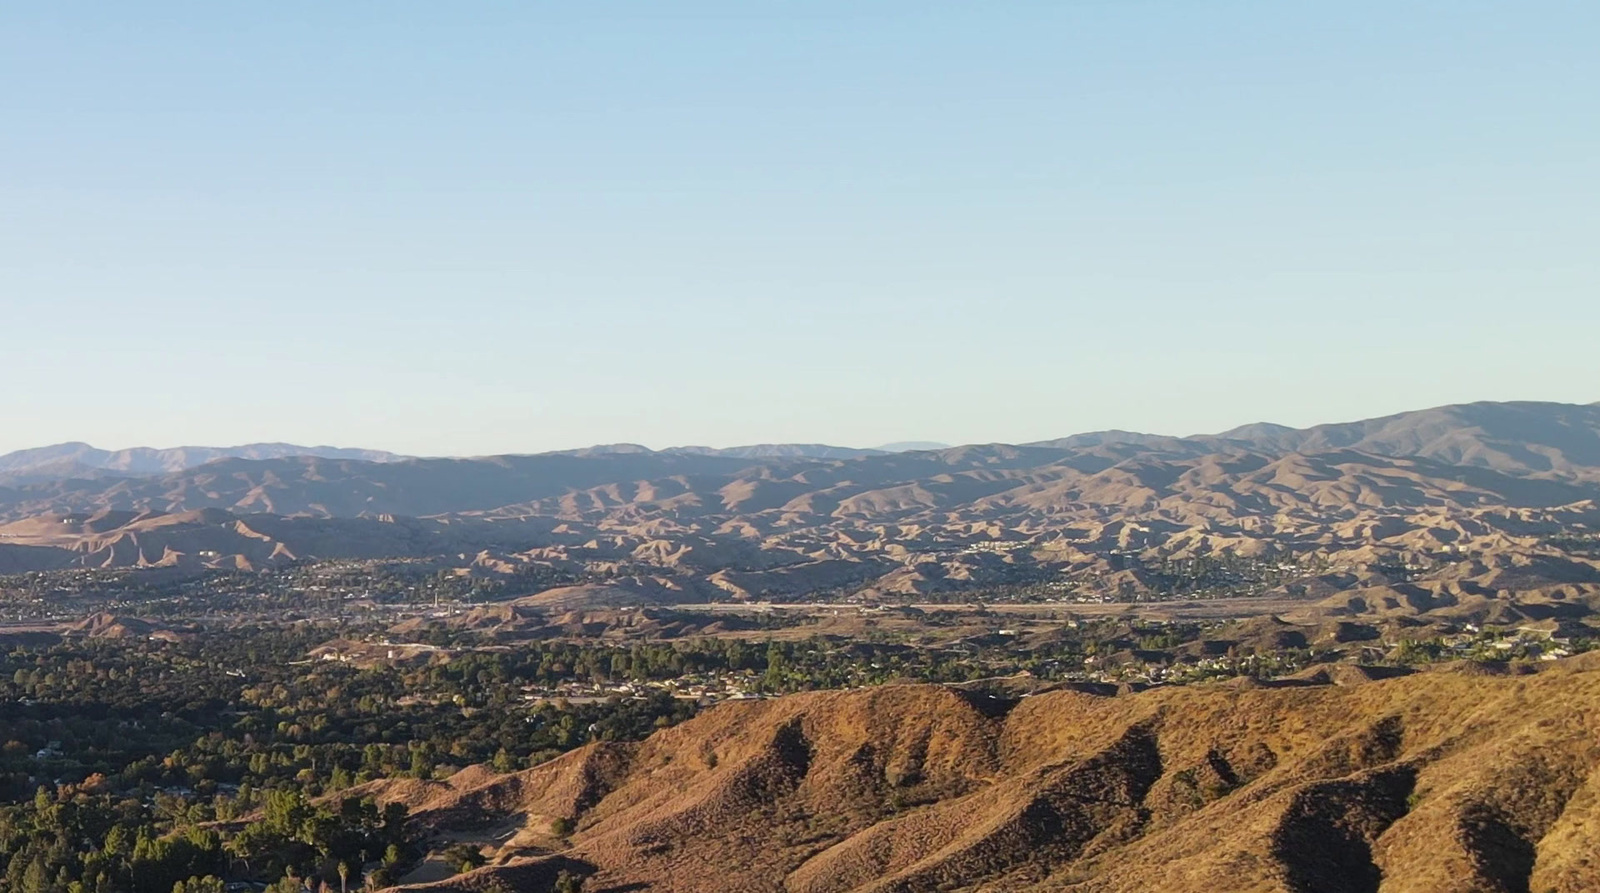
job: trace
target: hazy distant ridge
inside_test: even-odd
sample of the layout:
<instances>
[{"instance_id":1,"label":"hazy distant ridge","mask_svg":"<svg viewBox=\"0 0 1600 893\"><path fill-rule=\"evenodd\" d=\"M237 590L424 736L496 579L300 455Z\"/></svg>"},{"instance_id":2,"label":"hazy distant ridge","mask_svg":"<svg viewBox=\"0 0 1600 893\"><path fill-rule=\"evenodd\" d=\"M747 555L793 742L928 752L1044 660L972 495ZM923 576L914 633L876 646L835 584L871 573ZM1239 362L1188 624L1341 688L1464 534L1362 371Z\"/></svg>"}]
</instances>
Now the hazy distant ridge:
<instances>
[{"instance_id":1,"label":"hazy distant ridge","mask_svg":"<svg viewBox=\"0 0 1600 893\"><path fill-rule=\"evenodd\" d=\"M1243 450L1275 455L1350 450L1390 457L1416 457L1521 474L1600 469L1600 403L1581 405L1541 402L1478 402L1406 412L1378 418L1299 429L1265 422L1241 426L1219 434L1182 437L1118 430L1090 432L1023 444L1023 448L1070 451L1120 446L1156 453L1192 456ZM417 460L381 450L265 443L228 447L187 446L168 449L137 448L109 451L74 442L17 451L0 457L0 483L16 484L78 477L169 475L221 460L259 461L304 458L383 463ZM681 446L655 450L631 442L522 455L587 459L603 457L698 457L767 463L797 460L836 460L890 459L897 454L934 451L955 454L972 449L929 442L904 442L869 449L820 444L759 444L729 447ZM471 462L511 458L507 455L458 460Z\"/></svg>"},{"instance_id":2,"label":"hazy distant ridge","mask_svg":"<svg viewBox=\"0 0 1600 893\"><path fill-rule=\"evenodd\" d=\"M1352 422L1324 424L1302 429L1264 422L1244 425L1219 434L1175 437L1117 430L1079 434L1025 446L1070 449L1123 444L1193 455L1241 449L1269 454L1316 453L1349 450L1391 457L1418 457L1459 465L1485 467L1519 474L1600 469L1600 403L1579 405L1549 402L1521 401L1460 404L1412 411Z\"/></svg>"},{"instance_id":3,"label":"hazy distant ridge","mask_svg":"<svg viewBox=\"0 0 1600 893\"><path fill-rule=\"evenodd\" d=\"M259 443L228 447L185 446L166 449L141 447L111 451L99 449L80 441L17 451L0 456L0 474L70 473L81 470L115 472L138 475L181 472L221 459L267 460L302 456L375 462L391 462L406 458L384 451L323 446L303 446L285 443Z\"/></svg>"}]
</instances>

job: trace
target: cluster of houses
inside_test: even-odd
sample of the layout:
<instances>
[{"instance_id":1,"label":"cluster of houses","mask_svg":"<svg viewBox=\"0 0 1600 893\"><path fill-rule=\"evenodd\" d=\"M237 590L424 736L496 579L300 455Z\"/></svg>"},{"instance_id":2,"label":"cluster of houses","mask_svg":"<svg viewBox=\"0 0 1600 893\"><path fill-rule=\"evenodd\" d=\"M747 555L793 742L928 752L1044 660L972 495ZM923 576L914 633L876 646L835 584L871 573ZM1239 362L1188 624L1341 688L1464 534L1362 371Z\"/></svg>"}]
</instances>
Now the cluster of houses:
<instances>
[{"instance_id":1,"label":"cluster of houses","mask_svg":"<svg viewBox=\"0 0 1600 893\"><path fill-rule=\"evenodd\" d=\"M1474 624L1467 624L1462 633L1443 637L1441 643L1447 654L1452 658L1504 660L1514 659L1541 660L1556 660L1574 654L1572 640L1553 631L1524 626L1508 630L1486 631Z\"/></svg>"},{"instance_id":2,"label":"cluster of houses","mask_svg":"<svg viewBox=\"0 0 1600 893\"><path fill-rule=\"evenodd\" d=\"M530 685L523 688L523 701L536 705L559 700L574 704L603 702L612 698L643 699L656 692L664 692L675 698L694 701L704 706L727 700L746 700L763 697L753 690L755 677L747 671L721 673L687 674L671 679L634 682L619 682L565 681L551 685Z\"/></svg>"}]
</instances>

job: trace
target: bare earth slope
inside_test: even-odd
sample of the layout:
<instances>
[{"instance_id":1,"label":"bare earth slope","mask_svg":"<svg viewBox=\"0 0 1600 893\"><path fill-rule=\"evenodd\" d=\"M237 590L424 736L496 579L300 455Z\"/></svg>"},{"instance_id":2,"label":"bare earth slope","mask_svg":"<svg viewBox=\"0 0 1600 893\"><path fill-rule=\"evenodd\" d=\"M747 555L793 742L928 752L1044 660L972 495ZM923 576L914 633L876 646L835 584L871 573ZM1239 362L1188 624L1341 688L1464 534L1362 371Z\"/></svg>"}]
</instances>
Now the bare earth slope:
<instances>
[{"instance_id":1,"label":"bare earth slope","mask_svg":"<svg viewBox=\"0 0 1600 893\"><path fill-rule=\"evenodd\" d=\"M1493 668L1455 668L1347 686L1178 688L1107 698L1063 690L1004 704L936 686L897 686L728 704L636 745L598 744L525 772L500 776L475 770L458 783L378 782L364 792L408 800L420 825L439 835L481 842L494 858L489 867L425 889L542 889L560 869L589 875L584 890L823 892L960 890L1075 891L1258 891L1440 893L1534 890L1573 893L1600 887L1600 675L1593 660L1574 658L1525 675Z\"/></svg>"}]
</instances>

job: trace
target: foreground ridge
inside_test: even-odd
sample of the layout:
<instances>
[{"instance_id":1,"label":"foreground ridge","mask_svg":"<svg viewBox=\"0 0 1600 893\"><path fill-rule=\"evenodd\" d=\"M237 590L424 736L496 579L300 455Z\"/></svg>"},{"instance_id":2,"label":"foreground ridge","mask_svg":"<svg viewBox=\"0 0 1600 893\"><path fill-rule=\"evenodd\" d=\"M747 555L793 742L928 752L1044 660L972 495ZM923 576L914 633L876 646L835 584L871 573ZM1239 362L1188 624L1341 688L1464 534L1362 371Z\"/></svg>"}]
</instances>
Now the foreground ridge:
<instances>
[{"instance_id":1,"label":"foreground ridge","mask_svg":"<svg viewBox=\"0 0 1600 893\"><path fill-rule=\"evenodd\" d=\"M931 684L803 694L768 701L729 703L637 744L598 743L524 772L500 775L472 769L447 782L373 782L362 792L409 803L420 829L441 839L479 843L492 861L484 868L416 890L544 889L562 873L585 876L584 890L765 891L823 893L954 890L1085 891L1581 891L1600 886L1600 661L1582 657L1543 665L1457 664L1403 677L1349 684L1233 684L1166 689L1110 697L1063 689L1007 701Z\"/></svg>"}]
</instances>

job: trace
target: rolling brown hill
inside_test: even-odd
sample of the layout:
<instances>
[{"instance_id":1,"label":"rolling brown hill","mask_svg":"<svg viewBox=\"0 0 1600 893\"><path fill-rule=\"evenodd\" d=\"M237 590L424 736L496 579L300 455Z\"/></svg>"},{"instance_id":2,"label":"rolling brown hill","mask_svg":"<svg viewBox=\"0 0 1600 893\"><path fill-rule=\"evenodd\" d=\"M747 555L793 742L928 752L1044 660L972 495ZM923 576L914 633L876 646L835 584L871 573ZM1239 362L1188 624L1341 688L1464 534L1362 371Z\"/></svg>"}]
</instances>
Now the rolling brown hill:
<instances>
[{"instance_id":1,"label":"rolling brown hill","mask_svg":"<svg viewBox=\"0 0 1600 893\"><path fill-rule=\"evenodd\" d=\"M781 891L789 893L892 891L1229 891L1446 893L1593 890L1600 886L1600 666L1591 656L1530 667L1463 665L1379 681L1358 673L1321 674L1306 680L1161 689L1114 698L1064 690L1008 702L937 686L895 686L726 704L637 744L599 743L510 776L472 769L448 782L376 782L360 792L408 802L418 826L439 841L474 841L492 858L489 867L417 890L544 889L560 870L586 875L589 891Z\"/></svg>"}]
</instances>

